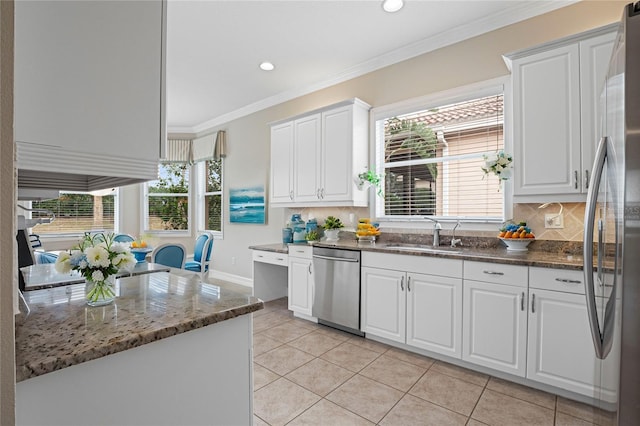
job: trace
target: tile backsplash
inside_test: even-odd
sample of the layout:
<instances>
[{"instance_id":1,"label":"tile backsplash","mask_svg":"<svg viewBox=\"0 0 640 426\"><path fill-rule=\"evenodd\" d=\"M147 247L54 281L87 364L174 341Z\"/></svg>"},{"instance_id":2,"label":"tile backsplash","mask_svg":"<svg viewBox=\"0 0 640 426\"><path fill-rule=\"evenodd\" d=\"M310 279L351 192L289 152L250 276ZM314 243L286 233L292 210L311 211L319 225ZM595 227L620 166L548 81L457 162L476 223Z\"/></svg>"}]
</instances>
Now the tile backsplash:
<instances>
[{"instance_id":1,"label":"tile backsplash","mask_svg":"<svg viewBox=\"0 0 640 426\"><path fill-rule=\"evenodd\" d=\"M545 208L538 208L542 204L536 203L534 204L514 204L513 213L513 217L514 221L526 221L528 226L531 227L535 234L537 239L545 240L582 241L583 235L583 228L585 207L585 203L562 203L563 207L564 228L560 229L546 229L544 221L545 219L545 214L554 214L560 212L560 205L554 202Z\"/></svg>"},{"instance_id":2,"label":"tile backsplash","mask_svg":"<svg viewBox=\"0 0 640 426\"><path fill-rule=\"evenodd\" d=\"M564 229L547 229L544 225L545 214L559 213L560 205L556 203L551 204L545 208L539 208L540 203L523 203L513 205L513 218L515 222L524 221L531 227L538 240L567 241L581 242L583 235L583 226L585 203L562 203L563 209ZM305 207L303 208L288 208L285 217L288 221L293 213L299 213L305 221L312 217L317 218L319 222L323 222L326 217L330 215L340 218L347 230L356 229L358 218L369 217L369 209L354 207ZM496 232L465 232L463 228L459 230L460 235L494 236ZM387 232L391 231L409 233L423 233L423 230L408 229L400 230L385 229Z\"/></svg>"}]
</instances>

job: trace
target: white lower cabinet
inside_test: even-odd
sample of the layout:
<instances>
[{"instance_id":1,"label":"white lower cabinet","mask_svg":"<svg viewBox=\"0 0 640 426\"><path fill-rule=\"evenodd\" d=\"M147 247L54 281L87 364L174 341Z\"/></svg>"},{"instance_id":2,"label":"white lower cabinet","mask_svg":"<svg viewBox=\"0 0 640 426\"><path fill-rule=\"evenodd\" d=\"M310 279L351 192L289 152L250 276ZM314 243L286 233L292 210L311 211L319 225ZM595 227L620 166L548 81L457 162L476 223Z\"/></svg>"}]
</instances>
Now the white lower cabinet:
<instances>
[{"instance_id":1,"label":"white lower cabinet","mask_svg":"<svg viewBox=\"0 0 640 426\"><path fill-rule=\"evenodd\" d=\"M509 265L481 262L465 261L464 268L463 344L462 359L469 362L524 377L526 368L527 318L526 302L528 278L528 268L524 266Z\"/></svg>"},{"instance_id":2,"label":"white lower cabinet","mask_svg":"<svg viewBox=\"0 0 640 426\"><path fill-rule=\"evenodd\" d=\"M526 288L515 286L464 280L463 334L463 360L520 376L525 377L527 333Z\"/></svg>"},{"instance_id":3,"label":"white lower cabinet","mask_svg":"<svg viewBox=\"0 0 640 426\"><path fill-rule=\"evenodd\" d=\"M361 267L361 298L362 302L361 327L365 333L404 343L406 331L406 294L404 290L406 273L397 271L366 267Z\"/></svg>"},{"instance_id":4,"label":"white lower cabinet","mask_svg":"<svg viewBox=\"0 0 640 426\"><path fill-rule=\"evenodd\" d=\"M288 308L295 313L303 314L308 316L312 316L312 311L314 284L311 247L296 247L290 246L288 262Z\"/></svg>"},{"instance_id":5,"label":"white lower cabinet","mask_svg":"<svg viewBox=\"0 0 640 426\"><path fill-rule=\"evenodd\" d=\"M416 256L388 255L384 261L368 253L363 253L363 264L361 278L362 315L361 317L362 329L365 333L460 359L461 353L462 287L461 275L463 262L449 259L423 258ZM458 277L450 277L398 270L366 266L372 264L385 267L393 265L422 272L430 270L447 270Z\"/></svg>"},{"instance_id":6,"label":"white lower cabinet","mask_svg":"<svg viewBox=\"0 0 640 426\"><path fill-rule=\"evenodd\" d=\"M530 289L530 308L528 332L528 353L527 378L574 392L610 402L615 402L617 385L614 381L616 376L612 374L601 374L603 368L608 371L619 358L619 336L616 336L611 355L603 362L596 358L589 326L585 295L537 289ZM598 305L602 307L603 299L596 297ZM601 376L611 380L611 382L601 382Z\"/></svg>"}]
</instances>

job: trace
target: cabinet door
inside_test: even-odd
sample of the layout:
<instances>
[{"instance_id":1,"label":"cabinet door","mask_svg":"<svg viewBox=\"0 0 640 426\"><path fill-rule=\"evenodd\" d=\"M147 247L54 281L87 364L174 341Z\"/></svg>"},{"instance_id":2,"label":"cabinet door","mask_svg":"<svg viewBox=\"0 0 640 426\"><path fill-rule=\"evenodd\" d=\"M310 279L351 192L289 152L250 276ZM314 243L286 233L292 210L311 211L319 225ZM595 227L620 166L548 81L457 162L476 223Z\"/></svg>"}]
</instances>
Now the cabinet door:
<instances>
[{"instance_id":1,"label":"cabinet door","mask_svg":"<svg viewBox=\"0 0 640 426\"><path fill-rule=\"evenodd\" d=\"M88 154L82 157L95 175L109 174L114 167L122 173L124 160L136 169L136 160L158 162L166 133L164 122L163 9L167 4L159 1L110 2L15 2L15 139L21 144L44 148L48 149L49 160L35 164L25 158L24 168L34 170L59 171L63 169L57 159L59 155Z\"/></svg>"},{"instance_id":2,"label":"cabinet door","mask_svg":"<svg viewBox=\"0 0 640 426\"><path fill-rule=\"evenodd\" d=\"M405 342L406 298L406 274L402 272L374 268L362 267L361 272L362 291L361 296L361 319L362 329L365 333L374 335L403 343Z\"/></svg>"},{"instance_id":3,"label":"cabinet door","mask_svg":"<svg viewBox=\"0 0 640 426\"><path fill-rule=\"evenodd\" d=\"M580 193L579 175L580 171L580 90L579 49L577 44L573 44L515 60L513 68L514 128L514 195L557 194Z\"/></svg>"},{"instance_id":4,"label":"cabinet door","mask_svg":"<svg viewBox=\"0 0 640 426\"><path fill-rule=\"evenodd\" d=\"M528 353L527 378L588 396L596 396L595 387L600 375L600 364L596 358L589 327L585 296L582 295L535 289L530 291L530 308L528 332Z\"/></svg>"},{"instance_id":5,"label":"cabinet door","mask_svg":"<svg viewBox=\"0 0 640 426\"><path fill-rule=\"evenodd\" d=\"M465 280L464 284L463 309L463 346L462 359L480 365L523 377L525 377L527 317L525 294L526 289L508 285L494 284Z\"/></svg>"},{"instance_id":6,"label":"cabinet door","mask_svg":"<svg viewBox=\"0 0 640 426\"><path fill-rule=\"evenodd\" d=\"M320 194L320 174L319 165L321 137L321 114L315 114L310 116L295 120L294 124L295 128L294 157L294 198L296 202L318 201Z\"/></svg>"},{"instance_id":7,"label":"cabinet door","mask_svg":"<svg viewBox=\"0 0 640 426\"><path fill-rule=\"evenodd\" d=\"M293 202L293 146L294 134L293 121L271 127L271 178L270 199L272 203L285 202Z\"/></svg>"},{"instance_id":8,"label":"cabinet door","mask_svg":"<svg viewBox=\"0 0 640 426\"><path fill-rule=\"evenodd\" d=\"M288 306L289 310L311 316L312 312L313 292L312 260L308 259L289 257L288 270Z\"/></svg>"},{"instance_id":9,"label":"cabinet door","mask_svg":"<svg viewBox=\"0 0 640 426\"><path fill-rule=\"evenodd\" d=\"M320 197L322 201L348 201L352 199L352 189L354 185L352 175L353 163L353 105L347 106L322 113L322 140Z\"/></svg>"},{"instance_id":10,"label":"cabinet door","mask_svg":"<svg viewBox=\"0 0 640 426\"><path fill-rule=\"evenodd\" d=\"M587 193L591 169L597 145L602 133L600 118L603 104L600 98L613 49L616 33L609 33L580 42L580 72L581 94L581 128L582 150L582 177L581 181L582 192Z\"/></svg>"},{"instance_id":11,"label":"cabinet door","mask_svg":"<svg viewBox=\"0 0 640 426\"><path fill-rule=\"evenodd\" d=\"M407 330L406 343L413 346L457 358L461 358L462 346L462 335L461 331L462 315L462 280L460 279L428 275L414 274L408 274L407 287Z\"/></svg>"}]
</instances>

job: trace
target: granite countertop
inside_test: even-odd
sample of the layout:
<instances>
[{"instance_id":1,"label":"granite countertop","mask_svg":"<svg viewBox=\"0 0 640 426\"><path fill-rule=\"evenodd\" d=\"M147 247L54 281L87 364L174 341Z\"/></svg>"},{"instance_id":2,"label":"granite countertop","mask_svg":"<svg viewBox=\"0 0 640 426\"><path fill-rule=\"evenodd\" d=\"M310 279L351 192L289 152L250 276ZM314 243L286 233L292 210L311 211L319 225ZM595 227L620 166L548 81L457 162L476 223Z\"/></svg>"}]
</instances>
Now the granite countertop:
<instances>
[{"instance_id":1,"label":"granite countertop","mask_svg":"<svg viewBox=\"0 0 640 426\"><path fill-rule=\"evenodd\" d=\"M316 242L314 246L323 247L411 255L449 258L476 261L507 264L575 270L583 270L583 257L574 250L568 251L556 244L545 246L543 241L537 241L540 245L540 249L524 251L508 251L505 247L485 244L457 247L455 251L451 251L448 246L444 245L438 248L440 252L411 251L410 247L431 247L427 244L409 244L390 241L373 243L361 242L351 239L341 239L336 242L329 243L324 241ZM287 246L282 244L254 245L249 248L256 250L275 251L287 254ZM401 245L405 247L401 250L394 249L386 247Z\"/></svg>"},{"instance_id":2,"label":"granite countertop","mask_svg":"<svg viewBox=\"0 0 640 426\"><path fill-rule=\"evenodd\" d=\"M201 283L197 273L187 276L161 272L116 279L116 300L113 304L102 307L89 307L84 300L84 283L26 292L24 296L31 313L16 315L16 378L17 382L135 347L256 311L263 308L263 302L255 297L232 292L211 284Z\"/></svg>"}]
</instances>

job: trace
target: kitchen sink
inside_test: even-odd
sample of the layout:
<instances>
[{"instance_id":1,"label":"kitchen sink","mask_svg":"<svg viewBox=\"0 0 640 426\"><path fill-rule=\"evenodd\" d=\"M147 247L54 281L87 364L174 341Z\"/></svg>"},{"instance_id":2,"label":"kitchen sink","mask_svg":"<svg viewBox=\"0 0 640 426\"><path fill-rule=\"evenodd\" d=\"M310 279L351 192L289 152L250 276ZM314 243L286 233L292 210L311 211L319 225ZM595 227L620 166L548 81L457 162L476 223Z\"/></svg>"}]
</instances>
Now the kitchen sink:
<instances>
[{"instance_id":1,"label":"kitchen sink","mask_svg":"<svg viewBox=\"0 0 640 426\"><path fill-rule=\"evenodd\" d=\"M459 253L463 251L460 248L448 247L445 246L441 247L436 247L416 245L408 245L401 244L397 245L388 245L383 248L392 250L405 251L414 251L429 253Z\"/></svg>"}]
</instances>

